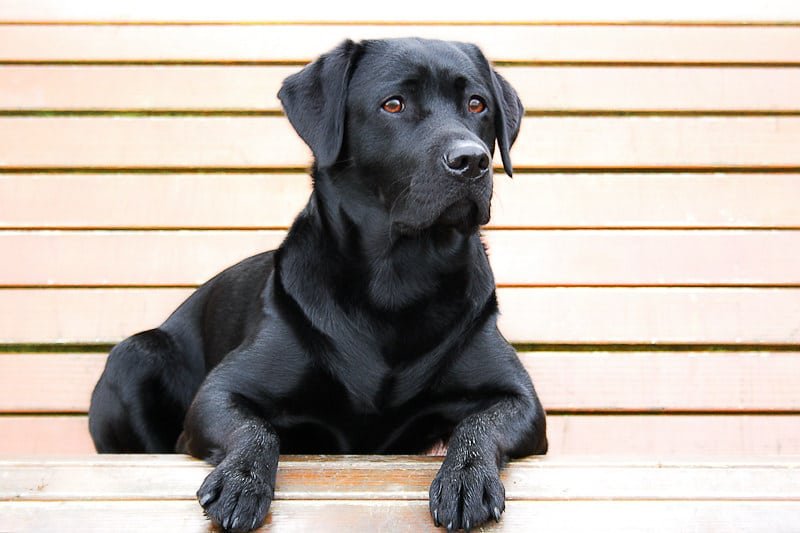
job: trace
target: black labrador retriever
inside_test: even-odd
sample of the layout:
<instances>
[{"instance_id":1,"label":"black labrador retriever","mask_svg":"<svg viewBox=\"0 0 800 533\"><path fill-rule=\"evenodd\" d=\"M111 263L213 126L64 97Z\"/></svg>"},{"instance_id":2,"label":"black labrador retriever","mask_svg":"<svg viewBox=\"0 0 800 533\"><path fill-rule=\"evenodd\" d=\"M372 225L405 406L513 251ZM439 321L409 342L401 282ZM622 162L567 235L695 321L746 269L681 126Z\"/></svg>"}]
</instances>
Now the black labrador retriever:
<instances>
[{"instance_id":1,"label":"black labrador retriever","mask_svg":"<svg viewBox=\"0 0 800 533\"><path fill-rule=\"evenodd\" d=\"M513 348L495 327L498 310L493 277L478 228L489 220L492 191L492 156L497 142L506 173L512 173L509 150L518 132L524 110L516 94L474 45L418 39L394 39L343 43L285 81L279 95L291 124L314 152L314 191L278 249L246 259L205 283L158 328L129 337L114 348L92 397L88 422L99 452L186 452L216 465L196 494L207 515L226 531L249 531L263 523L273 496L279 453L409 454L423 452L440 440L449 444L444 462L430 488L430 508L434 523L450 530L473 528L492 518L498 520L504 508L504 490L498 470L509 458L546 453L545 416L530 379Z\"/></svg>"}]
</instances>

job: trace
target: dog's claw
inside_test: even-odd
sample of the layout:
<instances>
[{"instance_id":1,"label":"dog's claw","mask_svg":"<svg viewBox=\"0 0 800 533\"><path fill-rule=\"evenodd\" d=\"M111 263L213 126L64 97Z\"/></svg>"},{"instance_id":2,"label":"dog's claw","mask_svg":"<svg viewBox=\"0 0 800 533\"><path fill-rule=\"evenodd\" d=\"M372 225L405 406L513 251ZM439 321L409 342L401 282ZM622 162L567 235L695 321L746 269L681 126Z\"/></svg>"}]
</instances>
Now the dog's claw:
<instances>
[{"instance_id":1,"label":"dog's claw","mask_svg":"<svg viewBox=\"0 0 800 533\"><path fill-rule=\"evenodd\" d=\"M496 522L499 522L500 520L501 512L498 507L495 506L493 509L493 516Z\"/></svg>"},{"instance_id":2,"label":"dog's claw","mask_svg":"<svg viewBox=\"0 0 800 533\"><path fill-rule=\"evenodd\" d=\"M433 513L434 526L439 527L441 526L441 524L438 518L438 509L435 509Z\"/></svg>"}]
</instances>

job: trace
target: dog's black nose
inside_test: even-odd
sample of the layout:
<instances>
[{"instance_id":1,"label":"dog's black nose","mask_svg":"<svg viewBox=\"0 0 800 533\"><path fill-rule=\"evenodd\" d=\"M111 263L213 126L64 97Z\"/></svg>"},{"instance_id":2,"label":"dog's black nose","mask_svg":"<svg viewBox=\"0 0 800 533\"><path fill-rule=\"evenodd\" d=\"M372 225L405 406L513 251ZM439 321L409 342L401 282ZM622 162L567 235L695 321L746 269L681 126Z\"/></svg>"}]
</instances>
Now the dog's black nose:
<instances>
[{"instance_id":1,"label":"dog's black nose","mask_svg":"<svg viewBox=\"0 0 800 533\"><path fill-rule=\"evenodd\" d=\"M489 154L483 146L475 142L469 141L462 141L451 146L444 156L444 161L448 172L455 177L462 179L473 180L477 179L485 175L489 168L491 159Z\"/></svg>"}]
</instances>

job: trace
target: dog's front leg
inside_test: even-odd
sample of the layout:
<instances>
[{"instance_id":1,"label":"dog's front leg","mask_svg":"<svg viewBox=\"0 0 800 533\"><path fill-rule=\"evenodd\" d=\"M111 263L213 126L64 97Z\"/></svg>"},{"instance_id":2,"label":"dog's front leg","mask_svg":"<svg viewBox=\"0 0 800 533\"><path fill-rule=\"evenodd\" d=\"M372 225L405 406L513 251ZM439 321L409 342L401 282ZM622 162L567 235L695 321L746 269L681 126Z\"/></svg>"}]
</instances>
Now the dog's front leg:
<instances>
[{"instance_id":1,"label":"dog's front leg","mask_svg":"<svg viewBox=\"0 0 800 533\"><path fill-rule=\"evenodd\" d=\"M505 491L499 476L499 470L509 457L516 457L545 452L547 447L544 412L536 397L516 396L501 400L486 410L470 415L457 425L450 439L446 456L442 466L430 487L430 509L435 524L445 526L449 531L476 527L492 518L498 521L505 507Z\"/></svg>"},{"instance_id":2,"label":"dog's front leg","mask_svg":"<svg viewBox=\"0 0 800 533\"><path fill-rule=\"evenodd\" d=\"M271 425L235 394L213 390L213 387L202 387L187 415L184 432L179 442L179 451L185 451L215 464L216 468L207 476L197 493L198 499L208 517L226 531L235 532L246 532L254 529L262 523L266 516L273 497L279 454L279 442L277 434Z\"/></svg>"}]
</instances>

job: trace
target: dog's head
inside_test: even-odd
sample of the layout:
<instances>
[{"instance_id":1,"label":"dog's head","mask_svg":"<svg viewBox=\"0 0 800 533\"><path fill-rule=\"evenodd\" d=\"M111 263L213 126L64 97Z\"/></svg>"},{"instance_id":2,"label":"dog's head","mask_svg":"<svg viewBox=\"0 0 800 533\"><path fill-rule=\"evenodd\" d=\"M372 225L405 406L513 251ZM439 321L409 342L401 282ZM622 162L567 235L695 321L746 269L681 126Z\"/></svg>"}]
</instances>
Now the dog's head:
<instances>
[{"instance_id":1,"label":"dog's head","mask_svg":"<svg viewBox=\"0 0 800 533\"><path fill-rule=\"evenodd\" d=\"M369 202L384 209L395 227L403 232L415 232L438 224L470 229L488 222L492 187L492 158L497 144L506 174L513 174L509 151L519 131L523 108L515 91L491 66L478 48L469 44L417 39L391 39L359 42L346 41L285 81L279 95L289 120L314 153L316 169L328 169L331 174L349 182L340 186L362 192L357 201Z\"/></svg>"}]
</instances>

